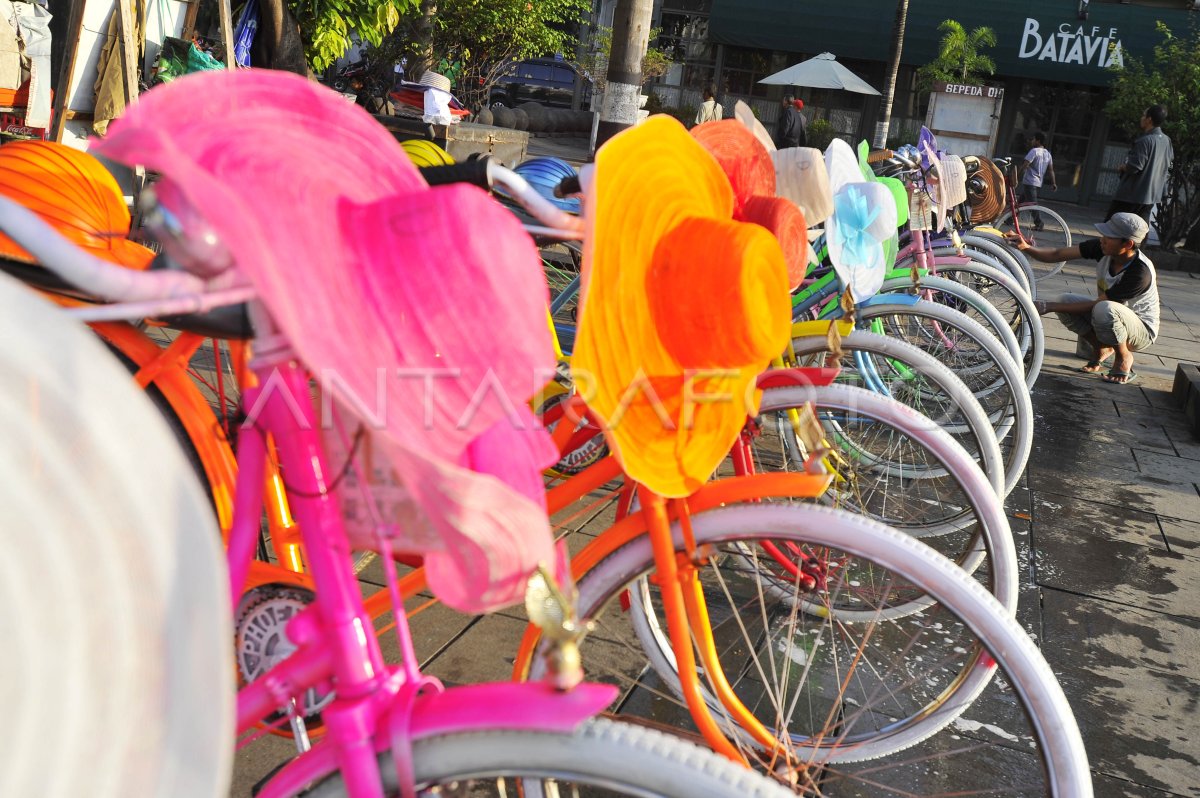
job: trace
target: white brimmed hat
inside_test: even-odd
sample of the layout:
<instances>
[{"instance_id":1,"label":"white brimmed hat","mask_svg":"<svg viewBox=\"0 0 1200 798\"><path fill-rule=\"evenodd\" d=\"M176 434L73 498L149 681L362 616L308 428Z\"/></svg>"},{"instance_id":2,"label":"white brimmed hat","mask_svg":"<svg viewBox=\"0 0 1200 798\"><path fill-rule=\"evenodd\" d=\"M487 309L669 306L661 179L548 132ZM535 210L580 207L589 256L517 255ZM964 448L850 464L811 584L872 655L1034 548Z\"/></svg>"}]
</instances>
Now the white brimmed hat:
<instances>
[{"instance_id":1,"label":"white brimmed hat","mask_svg":"<svg viewBox=\"0 0 1200 798\"><path fill-rule=\"evenodd\" d=\"M6 717L0 728L0 796L183 796L209 798L228 795L233 747L234 699L231 616L220 538L207 497L160 412L95 335L10 278L0 276L0 331L13 345L0 348L0 503L6 515L0 530L0 636L5 652L0 668L0 693Z\"/></svg>"},{"instance_id":2,"label":"white brimmed hat","mask_svg":"<svg viewBox=\"0 0 1200 798\"><path fill-rule=\"evenodd\" d=\"M441 90L449 93L451 90L451 82L449 78L436 72L426 70L420 77L417 82L418 84Z\"/></svg>"}]
</instances>

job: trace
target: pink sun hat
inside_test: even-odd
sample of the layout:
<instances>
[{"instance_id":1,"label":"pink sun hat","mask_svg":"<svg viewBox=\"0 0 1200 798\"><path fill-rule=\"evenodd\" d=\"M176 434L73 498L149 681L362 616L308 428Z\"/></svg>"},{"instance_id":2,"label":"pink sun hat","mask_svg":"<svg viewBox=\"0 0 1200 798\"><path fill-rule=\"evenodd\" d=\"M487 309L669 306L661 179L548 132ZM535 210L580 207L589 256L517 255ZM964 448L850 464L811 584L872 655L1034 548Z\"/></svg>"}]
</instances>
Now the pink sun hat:
<instances>
[{"instance_id":1,"label":"pink sun hat","mask_svg":"<svg viewBox=\"0 0 1200 798\"><path fill-rule=\"evenodd\" d=\"M442 601L462 611L480 612L522 601L526 577L539 564L555 561L539 471L557 458L548 436L522 405L554 369L554 352L545 320L548 292L536 250L517 220L482 191L465 185L430 189L392 136L366 113L335 93L289 73L263 70L193 74L147 93L114 124L98 151L108 157L159 171L212 226L308 369L337 402L370 430L374 446L385 453L412 501L388 508L387 532L397 550L426 554L430 586ZM351 539L356 547L371 548L373 535Z\"/></svg>"}]
</instances>

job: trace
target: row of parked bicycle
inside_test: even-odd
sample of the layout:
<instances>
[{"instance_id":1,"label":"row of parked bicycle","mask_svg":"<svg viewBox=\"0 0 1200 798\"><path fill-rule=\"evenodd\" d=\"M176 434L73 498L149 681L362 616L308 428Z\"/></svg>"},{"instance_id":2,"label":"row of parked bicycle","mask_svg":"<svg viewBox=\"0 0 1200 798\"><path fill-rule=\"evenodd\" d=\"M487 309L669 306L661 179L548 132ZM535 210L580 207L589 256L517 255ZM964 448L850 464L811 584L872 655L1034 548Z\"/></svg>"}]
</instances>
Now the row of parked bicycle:
<instances>
[{"instance_id":1,"label":"row of parked bicycle","mask_svg":"<svg viewBox=\"0 0 1200 798\"><path fill-rule=\"evenodd\" d=\"M63 790L206 796L228 794L233 747L271 732L293 737L298 753L256 785L256 795L784 795L1092 794L1086 756L1068 703L1039 650L1016 621L1018 559L1002 501L1022 476L1034 434L1030 396L1045 345L1032 300L1040 276L995 228L1007 187L992 162L941 154L928 131L909 153L775 148L749 111L692 129L658 116L608 141L585 169L541 158L507 169L487 159L454 165L425 145L402 147L365 112L297 76L251 70L190 76L150 92L117 123L97 151L157 175L140 204L154 250L137 243L116 182L92 156L45 142L0 147L0 230L9 235L0 290L10 340L33 341L6 365L5 403L24 432L4 455L34 534L12 541L14 568L87 575L61 548L149 553L120 572L149 596L139 610L105 599L113 583L75 599L75 611L113 623L153 669L112 668L113 646L88 636L78 684L102 672L111 691L70 691L72 674L28 682L30 703L71 693L73 723L107 723L107 751L83 734L10 769L16 795L52 768ZM514 653L513 681L448 687L425 671L405 613L430 593L452 609L479 614L523 602L531 622ZM364 597L357 575L367 570L386 586ZM89 519L76 530L62 523L72 507ZM28 635L29 649L63 645Z\"/></svg>"}]
</instances>

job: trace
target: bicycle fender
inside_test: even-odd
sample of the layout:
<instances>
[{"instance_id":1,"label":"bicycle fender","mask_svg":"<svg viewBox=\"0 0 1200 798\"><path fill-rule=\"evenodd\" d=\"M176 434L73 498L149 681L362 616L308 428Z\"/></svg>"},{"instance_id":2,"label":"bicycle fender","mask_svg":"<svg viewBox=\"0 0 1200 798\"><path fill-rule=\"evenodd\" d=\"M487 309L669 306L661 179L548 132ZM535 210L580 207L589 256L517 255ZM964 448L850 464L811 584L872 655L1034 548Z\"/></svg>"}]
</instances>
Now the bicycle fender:
<instances>
[{"instance_id":1,"label":"bicycle fender","mask_svg":"<svg viewBox=\"0 0 1200 798\"><path fill-rule=\"evenodd\" d=\"M858 307L868 307L878 305L914 305L922 299L919 296L902 293L890 293L888 294L879 294L862 301L856 302Z\"/></svg>"},{"instance_id":2,"label":"bicycle fender","mask_svg":"<svg viewBox=\"0 0 1200 798\"><path fill-rule=\"evenodd\" d=\"M414 740L427 736L487 729L540 730L569 733L584 721L597 715L614 701L620 691L616 686L584 682L568 692L557 691L553 686L543 683L494 682L452 688L438 694L424 694L416 700L412 709L411 736Z\"/></svg>"}]
</instances>

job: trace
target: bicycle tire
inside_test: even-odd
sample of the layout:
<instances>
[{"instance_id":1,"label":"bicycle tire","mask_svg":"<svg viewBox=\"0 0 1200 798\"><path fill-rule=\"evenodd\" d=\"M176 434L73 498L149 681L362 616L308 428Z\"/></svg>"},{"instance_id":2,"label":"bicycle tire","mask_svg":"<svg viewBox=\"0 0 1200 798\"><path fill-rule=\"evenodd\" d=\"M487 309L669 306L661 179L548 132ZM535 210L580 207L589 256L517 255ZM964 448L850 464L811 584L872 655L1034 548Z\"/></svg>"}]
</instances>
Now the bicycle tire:
<instances>
[{"instance_id":1,"label":"bicycle tire","mask_svg":"<svg viewBox=\"0 0 1200 798\"><path fill-rule=\"evenodd\" d=\"M998 257L990 251L986 251L964 241L962 251L943 242L931 249L938 265L936 271L940 273L944 259L949 258L961 259L965 258L974 263L978 263L992 267L1011 277L1020 285L1022 292L1029 295L1031 290L1026 277L1019 267L1010 259Z\"/></svg>"},{"instance_id":2,"label":"bicycle tire","mask_svg":"<svg viewBox=\"0 0 1200 798\"><path fill-rule=\"evenodd\" d=\"M1029 294L1021 285L1020 281L1013 278L1010 271L994 258L972 250L966 250L964 257L959 257L952 247L938 247L933 250L934 256L934 267L930 270L933 275L954 280L983 295L1007 321L1017 339L1022 358L1028 366L1032 338L1029 329L1023 329L1019 324L1014 326L1011 316L1012 300L1001 299L1003 305L999 306L986 293L984 289L969 281L964 281L950 276L950 272L966 269L976 266L992 269L1010 281L1013 289L1028 300ZM988 280L984 287L989 283L993 284L999 280ZM960 263L965 257L967 264Z\"/></svg>"},{"instance_id":3,"label":"bicycle tire","mask_svg":"<svg viewBox=\"0 0 1200 798\"><path fill-rule=\"evenodd\" d=\"M1011 491L1005 463L991 422L979 402L960 378L929 354L905 342L861 330L855 330L841 339L842 359L832 363L827 341L818 337L793 339L792 348L800 365L839 367L838 382L857 385L893 398L934 421L963 447L980 466L991 482L998 495L1004 496Z\"/></svg>"},{"instance_id":4,"label":"bicycle tire","mask_svg":"<svg viewBox=\"0 0 1200 798\"><path fill-rule=\"evenodd\" d=\"M1012 275L1021 285L1031 299L1036 299L1036 281L1027 259L1001 237L987 232L971 230L959 235L967 256L991 265L996 265L1003 271ZM942 246L937 249L954 252L953 247Z\"/></svg>"},{"instance_id":5,"label":"bicycle tire","mask_svg":"<svg viewBox=\"0 0 1200 798\"><path fill-rule=\"evenodd\" d=\"M826 772L853 781L854 769L834 770L831 766L872 760L868 785L889 783L878 760L924 742L959 716L985 687L998 663L1020 700L1032 734L1047 760L1052 795L1091 795L1086 756L1070 709L1045 660L1021 628L976 581L919 541L869 520L814 505L751 504L720 508L693 516L692 533L698 546L713 547L729 541L751 541L789 539L870 560L889 572L919 585L939 600L938 607L951 607L960 624L979 638L978 652L962 659L965 669L950 680L954 689L941 693L904 718L892 713L877 734L858 733L855 738L803 737L790 739L801 759ZM579 579L581 617L596 619L610 600L654 566L649 538L644 534L625 544ZM923 617L924 630L914 632L908 623L888 626L922 639L927 628L946 629ZM924 769L943 781L949 771L921 760ZM913 688L927 673L905 673L904 686ZM835 680L844 690L854 686L855 678L838 674ZM842 718L836 728L845 732L847 722L863 723L860 708L853 719ZM986 747L956 747L954 753L966 757ZM682 533L677 524L673 530L678 548L683 549ZM540 659L534 658L531 679L540 676ZM652 658L658 647L649 645L646 650ZM807 652L810 657L821 650L819 644ZM926 794L918 787L910 787L912 794ZM745 617L752 618L755 611L751 607Z\"/></svg>"},{"instance_id":6,"label":"bicycle tire","mask_svg":"<svg viewBox=\"0 0 1200 798\"><path fill-rule=\"evenodd\" d=\"M418 792L453 782L499 777L523 780L542 777L595 782L596 788L629 790L623 794L669 798L736 798L743 796L778 798L795 795L783 786L692 744L650 728L598 718L584 722L573 734L498 729L428 736L413 741L413 764ZM301 794L310 798L329 798L346 795L339 774L335 774ZM398 795L392 753L386 752L377 759L387 795ZM529 784L520 792L529 793Z\"/></svg>"},{"instance_id":7,"label":"bicycle tire","mask_svg":"<svg viewBox=\"0 0 1200 798\"><path fill-rule=\"evenodd\" d=\"M939 275L965 284L983 296L1004 316L1017 338L1023 355L1022 363L1025 373L1026 384L1031 388L1035 385L1044 361L1045 343L1043 323L1030 298L1013 278L1006 272L973 261L967 264L939 267Z\"/></svg>"},{"instance_id":8,"label":"bicycle tire","mask_svg":"<svg viewBox=\"0 0 1200 798\"><path fill-rule=\"evenodd\" d=\"M1018 219L1023 236L1033 245L1054 248L1072 246L1072 236L1070 226L1060 214L1052 209L1040 204L1030 204L1017 207ZM1065 261L1047 264L1037 261L1035 266L1031 261L1035 282L1052 277L1058 274L1065 265ZM1008 210L1002 216L996 226L1003 231L1015 230L1013 223L1013 210ZM1043 216L1044 230L1034 231L1033 216L1035 212ZM1045 217L1049 217L1048 225Z\"/></svg>"},{"instance_id":9,"label":"bicycle tire","mask_svg":"<svg viewBox=\"0 0 1200 798\"><path fill-rule=\"evenodd\" d=\"M1036 280L1031 266L1027 258L1018 250L1007 242L997 228L970 229L959 235L965 246L974 251L985 251L1001 262L1004 266L1016 276L1029 293L1031 299L1036 298Z\"/></svg>"},{"instance_id":10,"label":"bicycle tire","mask_svg":"<svg viewBox=\"0 0 1200 798\"><path fill-rule=\"evenodd\" d=\"M967 287L941 277L927 276L921 278L919 286L915 286L909 277L886 279L877 294L902 293L910 294L920 291L924 300L952 308L981 324L1003 345L1013 360L1019 363L1023 358L1019 343L1002 316L985 298ZM929 295L936 297L930 300Z\"/></svg>"},{"instance_id":11,"label":"bicycle tire","mask_svg":"<svg viewBox=\"0 0 1200 798\"><path fill-rule=\"evenodd\" d=\"M785 412L811 402L839 458L834 470L838 475L820 502L866 516L925 541L969 573L975 572L987 557L989 589L1006 608L1016 611L1017 560L1003 559L1013 536L996 489L969 454L931 420L895 400L852 386L836 384L811 388L775 388L764 391L756 423L762 431L751 446L760 471L804 470L803 444L789 431ZM886 620L913 613L924 606L924 597L909 604L888 608L883 615ZM838 618L852 622L868 619L849 611ZM766 422L776 421L773 436Z\"/></svg>"},{"instance_id":12,"label":"bicycle tire","mask_svg":"<svg viewBox=\"0 0 1200 798\"><path fill-rule=\"evenodd\" d=\"M1031 451L1033 434L1033 413L1031 399L1021 369L989 332L976 322L951 308L928 302L919 302L915 304L873 305L857 310L859 325L867 325L876 319L888 328L889 335L908 342L939 360L967 384L968 388L981 404L993 427L1006 464L1006 486L1023 473ZM954 367L953 359L965 352L970 359L971 368L959 370ZM924 327L934 323L940 325L938 335L930 335ZM952 347L944 342L947 331L953 331L956 337Z\"/></svg>"}]
</instances>

